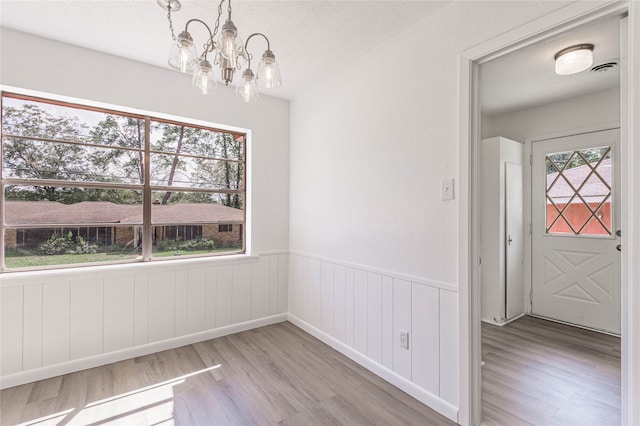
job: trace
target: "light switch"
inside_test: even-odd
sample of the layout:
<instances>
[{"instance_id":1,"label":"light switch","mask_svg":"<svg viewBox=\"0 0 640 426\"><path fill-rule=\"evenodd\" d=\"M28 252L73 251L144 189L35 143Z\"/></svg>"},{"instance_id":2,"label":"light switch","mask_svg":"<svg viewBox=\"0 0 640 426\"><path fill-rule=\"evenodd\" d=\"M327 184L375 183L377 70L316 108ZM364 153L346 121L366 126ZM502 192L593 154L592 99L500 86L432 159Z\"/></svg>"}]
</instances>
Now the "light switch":
<instances>
[{"instance_id":1,"label":"light switch","mask_svg":"<svg viewBox=\"0 0 640 426\"><path fill-rule=\"evenodd\" d=\"M443 201L448 200L453 200L454 198L454 179L452 178L450 179L446 179L442 181L441 182L441 198Z\"/></svg>"}]
</instances>

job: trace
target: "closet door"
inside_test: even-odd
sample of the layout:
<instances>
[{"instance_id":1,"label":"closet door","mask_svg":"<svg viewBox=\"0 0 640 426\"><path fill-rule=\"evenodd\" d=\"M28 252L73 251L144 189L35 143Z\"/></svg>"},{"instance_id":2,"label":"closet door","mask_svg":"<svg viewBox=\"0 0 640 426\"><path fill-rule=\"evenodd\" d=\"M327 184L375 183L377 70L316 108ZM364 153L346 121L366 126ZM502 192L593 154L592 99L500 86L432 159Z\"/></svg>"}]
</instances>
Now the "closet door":
<instances>
[{"instance_id":1,"label":"closet door","mask_svg":"<svg viewBox=\"0 0 640 426\"><path fill-rule=\"evenodd\" d=\"M524 251L523 201L523 165L505 162L505 263L505 277L506 281L505 304L506 321L524 312L524 267L523 263Z\"/></svg>"}]
</instances>

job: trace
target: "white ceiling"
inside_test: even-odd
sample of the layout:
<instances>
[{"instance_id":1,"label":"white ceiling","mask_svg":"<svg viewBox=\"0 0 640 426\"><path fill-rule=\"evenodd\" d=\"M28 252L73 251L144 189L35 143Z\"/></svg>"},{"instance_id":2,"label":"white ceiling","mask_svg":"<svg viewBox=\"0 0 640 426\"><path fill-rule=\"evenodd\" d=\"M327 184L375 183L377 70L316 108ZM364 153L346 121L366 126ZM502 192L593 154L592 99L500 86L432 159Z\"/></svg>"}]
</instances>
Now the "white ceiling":
<instances>
[{"instance_id":1,"label":"white ceiling","mask_svg":"<svg viewBox=\"0 0 640 426\"><path fill-rule=\"evenodd\" d=\"M507 112L519 110L619 86L619 68L605 72L591 72L587 70L573 75L561 76L555 74L554 63L555 53L569 46L585 43L594 44L594 66L603 63L618 59L620 55L619 18L616 17L590 23L564 33L554 36L495 59L480 66L480 98L483 115L496 116Z\"/></svg>"},{"instance_id":2,"label":"white ceiling","mask_svg":"<svg viewBox=\"0 0 640 426\"><path fill-rule=\"evenodd\" d=\"M232 0L233 20L245 40L250 33L261 32L268 36L282 74L283 86L268 92L273 96L289 99L302 92L316 79L336 71L444 5L449 1L258 1ZM10 28L166 68L171 40L165 11L157 5L156 0L52 0L44 1L18 0L0 0L0 25ZM182 9L173 16L176 34L182 30L189 18L200 18L212 27L217 13L218 1L181 0ZM253 38L248 50L258 58L267 47L260 38ZM189 27L198 48L204 43L204 31L194 24Z\"/></svg>"},{"instance_id":3,"label":"white ceiling","mask_svg":"<svg viewBox=\"0 0 640 426\"><path fill-rule=\"evenodd\" d=\"M244 38L252 32L263 32L269 37L283 76L283 86L267 93L288 100L303 92L317 79L339 70L409 26L423 19L452 0L437 1L387 0L362 1L292 0L259 1L233 0L233 20ZM171 43L165 11L158 6L156 0L0 0L0 25L10 28L166 68L166 60ZM619 19L613 18L582 26L575 30L555 36L482 64L480 74L482 112L491 116L619 86L619 71L603 73L584 72L570 76L555 76L553 54L565 47L580 43L594 43L594 65L619 57ZM182 0L182 9L174 15L175 30L179 32L189 18L200 18L212 26L216 16L218 1ZM257 58L266 47L261 39L255 37L248 47ZM204 41L204 31L195 24L189 28L199 47Z\"/></svg>"}]
</instances>

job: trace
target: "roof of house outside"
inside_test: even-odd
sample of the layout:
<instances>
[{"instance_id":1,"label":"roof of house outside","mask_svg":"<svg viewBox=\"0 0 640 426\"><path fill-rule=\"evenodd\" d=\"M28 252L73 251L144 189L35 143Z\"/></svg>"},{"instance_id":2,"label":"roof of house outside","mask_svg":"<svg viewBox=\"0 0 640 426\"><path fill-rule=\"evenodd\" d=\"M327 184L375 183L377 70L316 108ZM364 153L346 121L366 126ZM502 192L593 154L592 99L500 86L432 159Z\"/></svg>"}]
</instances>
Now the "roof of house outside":
<instances>
[{"instance_id":1,"label":"roof of house outside","mask_svg":"<svg viewBox=\"0 0 640 426\"><path fill-rule=\"evenodd\" d=\"M51 201L6 201L5 206L5 222L9 225L73 225L96 224L142 224L142 205L128 205L103 202L87 201L68 205ZM191 203L167 204L152 204L152 223L160 225L198 224L234 223L244 223L244 214L242 210L229 207L219 204Z\"/></svg>"},{"instance_id":2,"label":"roof of house outside","mask_svg":"<svg viewBox=\"0 0 640 426\"><path fill-rule=\"evenodd\" d=\"M566 203L573 196L575 192L567 182L567 178L577 190L592 170L589 165L584 165L565 170L562 173L566 179L559 177L548 193L555 203ZM595 173L589 177L587 181L578 193L588 202L600 202L610 193L610 189L606 185L611 186L611 177L612 173L611 164L611 159L603 159L597 169L598 174L604 179L604 183ZM559 172L547 174L547 188L557 179ZM582 203L579 197L575 197L570 203ZM546 203L551 203L548 199Z\"/></svg>"}]
</instances>

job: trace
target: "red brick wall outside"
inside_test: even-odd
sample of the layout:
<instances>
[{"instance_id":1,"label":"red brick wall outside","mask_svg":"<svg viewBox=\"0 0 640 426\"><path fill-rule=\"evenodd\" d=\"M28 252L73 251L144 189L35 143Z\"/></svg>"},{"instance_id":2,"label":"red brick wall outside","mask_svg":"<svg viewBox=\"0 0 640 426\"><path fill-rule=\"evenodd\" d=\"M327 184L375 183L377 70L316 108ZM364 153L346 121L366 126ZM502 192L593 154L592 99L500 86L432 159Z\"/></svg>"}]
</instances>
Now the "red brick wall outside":
<instances>
[{"instance_id":1,"label":"red brick wall outside","mask_svg":"<svg viewBox=\"0 0 640 426\"><path fill-rule=\"evenodd\" d=\"M5 232L5 247L11 249L16 248L17 246L17 230L15 229L6 229Z\"/></svg>"},{"instance_id":2,"label":"red brick wall outside","mask_svg":"<svg viewBox=\"0 0 640 426\"><path fill-rule=\"evenodd\" d=\"M135 245L135 234L134 229L131 225L127 227L115 227L115 244L124 245Z\"/></svg>"},{"instance_id":3,"label":"red brick wall outside","mask_svg":"<svg viewBox=\"0 0 640 426\"><path fill-rule=\"evenodd\" d=\"M583 203L573 203L564 211L563 215L577 231L592 214ZM580 233L582 235L610 235L594 217L589 222ZM599 211L603 215L599 217L609 230L612 230L611 211L611 202L606 202ZM548 233L552 233L575 234L565 221L560 218L553 226ZM547 227L558 215L556 208L551 204L547 204ZM598 208L599 203L590 203L589 206L594 210ZM557 206L561 211L566 204L558 204Z\"/></svg>"},{"instance_id":4,"label":"red brick wall outside","mask_svg":"<svg viewBox=\"0 0 640 426\"><path fill-rule=\"evenodd\" d=\"M241 235L240 231L241 225L239 224L232 224L232 232L218 232L219 226L218 224L209 224L207 225L203 225L203 229L202 231L203 235L202 238L208 240L213 240L218 247L223 247L231 244L236 243L240 244L241 240Z\"/></svg>"}]
</instances>

